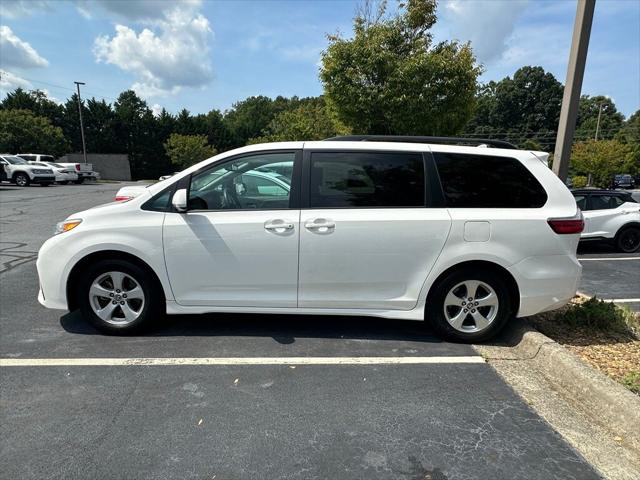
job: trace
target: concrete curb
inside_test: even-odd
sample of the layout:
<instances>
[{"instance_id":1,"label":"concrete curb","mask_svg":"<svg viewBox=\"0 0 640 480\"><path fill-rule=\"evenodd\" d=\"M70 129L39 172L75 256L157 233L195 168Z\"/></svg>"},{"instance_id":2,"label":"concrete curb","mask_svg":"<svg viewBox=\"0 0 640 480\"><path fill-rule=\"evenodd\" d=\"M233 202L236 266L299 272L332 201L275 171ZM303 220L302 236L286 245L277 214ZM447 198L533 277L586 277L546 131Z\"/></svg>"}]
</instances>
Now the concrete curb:
<instances>
[{"instance_id":1,"label":"concrete curb","mask_svg":"<svg viewBox=\"0 0 640 480\"><path fill-rule=\"evenodd\" d=\"M640 398L607 376L591 367L562 346L538 331L525 319L517 319L506 331L499 345L489 346L478 345L474 347L491 363L492 360L517 360L524 361L548 379L562 397L581 411L596 424L611 432L614 437L619 437L626 447L640 455Z\"/></svg>"}]
</instances>

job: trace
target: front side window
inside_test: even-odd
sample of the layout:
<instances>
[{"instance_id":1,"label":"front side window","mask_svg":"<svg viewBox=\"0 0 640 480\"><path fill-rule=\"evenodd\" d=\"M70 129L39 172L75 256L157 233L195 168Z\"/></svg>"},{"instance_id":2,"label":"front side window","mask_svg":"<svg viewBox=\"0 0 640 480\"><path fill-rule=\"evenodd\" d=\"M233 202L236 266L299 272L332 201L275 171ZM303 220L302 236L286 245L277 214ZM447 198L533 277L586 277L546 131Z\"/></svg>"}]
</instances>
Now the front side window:
<instances>
[{"instance_id":1,"label":"front side window","mask_svg":"<svg viewBox=\"0 0 640 480\"><path fill-rule=\"evenodd\" d=\"M425 179L423 159L421 153L369 152L316 152L311 154L310 193L310 208L354 208L425 207Z\"/></svg>"},{"instance_id":2,"label":"front side window","mask_svg":"<svg viewBox=\"0 0 640 480\"><path fill-rule=\"evenodd\" d=\"M526 167L515 158L483 155L448 153L439 152L434 153L434 157L441 183L447 207L470 208L540 208L547 202L547 194L541 185Z\"/></svg>"},{"instance_id":3,"label":"front side window","mask_svg":"<svg viewBox=\"0 0 640 480\"><path fill-rule=\"evenodd\" d=\"M284 209L289 208L290 193L295 152L275 152L248 156L210 168L194 175L191 180L189 191L188 204L190 210L209 210ZM275 168L270 170L269 165L277 165L279 170L286 173L276 173Z\"/></svg>"}]
</instances>

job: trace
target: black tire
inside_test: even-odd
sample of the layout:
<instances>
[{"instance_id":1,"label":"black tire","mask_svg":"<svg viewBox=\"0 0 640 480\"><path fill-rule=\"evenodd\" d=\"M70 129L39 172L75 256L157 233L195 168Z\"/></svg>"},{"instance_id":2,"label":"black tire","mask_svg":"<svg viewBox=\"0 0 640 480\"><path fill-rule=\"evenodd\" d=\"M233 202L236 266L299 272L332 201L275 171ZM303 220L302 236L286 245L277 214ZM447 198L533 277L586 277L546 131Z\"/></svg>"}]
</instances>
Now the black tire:
<instances>
[{"instance_id":1,"label":"black tire","mask_svg":"<svg viewBox=\"0 0 640 480\"><path fill-rule=\"evenodd\" d=\"M103 333L114 335L125 335L138 332L149 326L152 321L156 322L163 317L165 309L165 300L161 286L155 277L144 269L135 264L125 260L109 259L99 261L89 266L78 278L78 283L76 287L77 303L84 318ZM117 323L118 319L105 320L96 314L93 302L99 302L98 307L111 307L112 302L105 298L99 300L95 298L90 298L90 290L94 282L110 272L121 272L136 282L144 294L143 303L139 304L131 304L132 300L119 299L127 307L132 306L133 309L139 309L139 315L133 320L124 324L126 319L122 319L122 323ZM113 316L124 316L124 309L116 304ZM121 292L126 294L128 286L125 279ZM109 275L102 285L109 285Z\"/></svg>"},{"instance_id":2,"label":"black tire","mask_svg":"<svg viewBox=\"0 0 640 480\"><path fill-rule=\"evenodd\" d=\"M634 226L624 227L616 234L615 243L616 250L623 253L632 253L640 251L640 227Z\"/></svg>"},{"instance_id":3,"label":"black tire","mask_svg":"<svg viewBox=\"0 0 640 480\"><path fill-rule=\"evenodd\" d=\"M75 184L82 184L84 182L84 178L81 177L74 181Z\"/></svg>"},{"instance_id":4,"label":"black tire","mask_svg":"<svg viewBox=\"0 0 640 480\"><path fill-rule=\"evenodd\" d=\"M455 342L472 343L483 342L495 336L513 316L513 300L507 283L502 275L490 269L468 268L463 267L452 271L440 280L433 288L428 297L425 315L425 320L429 322L439 336ZM445 300L450 292L456 287L465 282L473 282L479 281L492 289L497 298L498 303L494 311L489 307L479 306L477 310L478 314L492 316L490 323L482 329L474 332L475 322L471 313L464 314L464 307L448 307L447 314L454 316L459 312L464 319L460 327L466 331L454 328L445 315ZM488 291L481 287L476 295L479 302ZM470 313L473 306L466 305ZM453 290L460 296L459 292L464 290ZM460 301L467 301L465 297Z\"/></svg>"},{"instance_id":5,"label":"black tire","mask_svg":"<svg viewBox=\"0 0 640 480\"><path fill-rule=\"evenodd\" d=\"M15 174L13 178L13 182L18 186L21 187L25 187L29 185L30 184L30 180L29 176L25 173L20 172Z\"/></svg>"}]
</instances>

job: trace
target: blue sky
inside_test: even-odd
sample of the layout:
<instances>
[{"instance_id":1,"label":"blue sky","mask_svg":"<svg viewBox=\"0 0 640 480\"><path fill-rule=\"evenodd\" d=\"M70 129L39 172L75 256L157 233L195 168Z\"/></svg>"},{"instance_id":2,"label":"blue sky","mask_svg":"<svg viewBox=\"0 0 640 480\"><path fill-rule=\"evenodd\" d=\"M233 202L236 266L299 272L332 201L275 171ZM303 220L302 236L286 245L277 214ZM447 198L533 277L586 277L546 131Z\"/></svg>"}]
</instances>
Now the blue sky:
<instances>
[{"instance_id":1,"label":"blue sky","mask_svg":"<svg viewBox=\"0 0 640 480\"><path fill-rule=\"evenodd\" d=\"M84 81L83 96L94 96L112 102L122 90L133 88L156 109L163 107L174 113L184 107L195 113L205 112L213 108L228 109L234 102L252 95L312 96L323 92L317 75L320 52L327 46L326 34L338 31L349 37L357 1L347 0L226 1L196 0L171 1L167 0L0 0L0 95L18 86L42 89L57 100L65 100L72 92L74 80ZM479 61L484 65L483 81L499 80L524 65L540 65L564 82L576 4L574 0L541 1L491 0L450 0L438 2L439 19L434 31L436 40L471 41ZM627 117L640 107L640 0L597 0L582 93L609 95Z\"/></svg>"}]
</instances>

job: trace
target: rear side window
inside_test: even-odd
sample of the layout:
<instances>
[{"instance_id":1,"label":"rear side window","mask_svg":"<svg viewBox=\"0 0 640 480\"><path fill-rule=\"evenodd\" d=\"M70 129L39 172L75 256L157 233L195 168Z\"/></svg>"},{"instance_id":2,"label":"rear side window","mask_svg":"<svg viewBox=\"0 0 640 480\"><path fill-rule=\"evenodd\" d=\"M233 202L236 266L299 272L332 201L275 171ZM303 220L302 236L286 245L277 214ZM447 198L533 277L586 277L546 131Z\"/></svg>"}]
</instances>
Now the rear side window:
<instances>
[{"instance_id":1,"label":"rear side window","mask_svg":"<svg viewBox=\"0 0 640 480\"><path fill-rule=\"evenodd\" d=\"M371 152L316 152L311 154L310 191L310 208L380 208L421 207L425 206L425 178L423 157L419 153Z\"/></svg>"},{"instance_id":2,"label":"rear side window","mask_svg":"<svg viewBox=\"0 0 640 480\"><path fill-rule=\"evenodd\" d=\"M613 195L592 195L590 199L590 203L589 210L595 210L614 209L618 207L624 203L622 199L617 196Z\"/></svg>"},{"instance_id":3,"label":"rear side window","mask_svg":"<svg viewBox=\"0 0 640 480\"><path fill-rule=\"evenodd\" d=\"M448 153L433 153L442 186L446 206L462 208L540 208L547 202L547 194L535 177L515 158L482 155Z\"/></svg>"}]
</instances>

